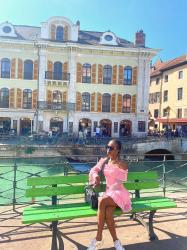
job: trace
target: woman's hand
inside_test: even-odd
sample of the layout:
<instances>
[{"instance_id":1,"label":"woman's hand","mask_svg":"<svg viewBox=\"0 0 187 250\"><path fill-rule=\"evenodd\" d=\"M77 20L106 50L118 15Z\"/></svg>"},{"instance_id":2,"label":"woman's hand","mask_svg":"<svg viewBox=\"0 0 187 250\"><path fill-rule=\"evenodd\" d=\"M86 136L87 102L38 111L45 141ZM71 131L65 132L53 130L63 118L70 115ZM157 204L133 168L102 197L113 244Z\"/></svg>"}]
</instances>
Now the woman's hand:
<instances>
[{"instance_id":1,"label":"woman's hand","mask_svg":"<svg viewBox=\"0 0 187 250\"><path fill-rule=\"evenodd\" d=\"M93 186L94 187L95 187L99 186L101 181L100 180L100 176L96 176L95 178L95 182Z\"/></svg>"}]
</instances>

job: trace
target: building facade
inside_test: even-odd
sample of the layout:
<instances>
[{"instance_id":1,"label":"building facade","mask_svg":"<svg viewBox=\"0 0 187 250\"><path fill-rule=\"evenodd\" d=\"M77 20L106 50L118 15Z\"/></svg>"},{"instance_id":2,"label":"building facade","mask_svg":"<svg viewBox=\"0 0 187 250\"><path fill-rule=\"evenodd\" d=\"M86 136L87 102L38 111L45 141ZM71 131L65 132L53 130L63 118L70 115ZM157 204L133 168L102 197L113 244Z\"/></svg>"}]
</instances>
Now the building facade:
<instances>
[{"instance_id":1,"label":"building facade","mask_svg":"<svg viewBox=\"0 0 187 250\"><path fill-rule=\"evenodd\" d=\"M165 62L159 61L153 66L151 74L150 83L150 87L149 106L152 122L151 127L160 130L167 129L180 131L182 130L185 134L187 131L187 88L186 84L187 80L187 55L182 56Z\"/></svg>"},{"instance_id":2,"label":"building facade","mask_svg":"<svg viewBox=\"0 0 187 250\"><path fill-rule=\"evenodd\" d=\"M111 31L103 32L85 31L81 30L79 21L75 24L65 17L53 17L41 23L41 27L34 27L22 25L14 25L8 22L0 24L0 129L4 132L14 129L19 134L52 130L57 132L71 134L86 129L90 135L94 135L96 127L99 126L103 135L116 137L126 135L132 135L141 136L147 134L148 116L148 105L150 74L150 61L157 52L157 50L145 47L145 35L142 30L136 33L134 43L118 37Z\"/></svg>"}]
</instances>

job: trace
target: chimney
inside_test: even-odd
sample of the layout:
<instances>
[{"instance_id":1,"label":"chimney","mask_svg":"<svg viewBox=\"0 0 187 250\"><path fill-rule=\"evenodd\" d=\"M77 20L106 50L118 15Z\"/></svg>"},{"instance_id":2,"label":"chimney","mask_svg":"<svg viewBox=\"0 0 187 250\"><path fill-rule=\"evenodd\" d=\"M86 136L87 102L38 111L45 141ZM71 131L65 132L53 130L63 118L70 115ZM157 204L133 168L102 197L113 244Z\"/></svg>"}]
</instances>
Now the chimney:
<instances>
[{"instance_id":1,"label":"chimney","mask_svg":"<svg viewBox=\"0 0 187 250\"><path fill-rule=\"evenodd\" d=\"M141 31L137 31L136 34L135 41L135 45L138 47L145 47L145 32L144 34L143 30L139 30Z\"/></svg>"},{"instance_id":2,"label":"chimney","mask_svg":"<svg viewBox=\"0 0 187 250\"><path fill-rule=\"evenodd\" d=\"M80 22L81 21L77 20L76 25L77 25L79 30L80 30Z\"/></svg>"}]
</instances>

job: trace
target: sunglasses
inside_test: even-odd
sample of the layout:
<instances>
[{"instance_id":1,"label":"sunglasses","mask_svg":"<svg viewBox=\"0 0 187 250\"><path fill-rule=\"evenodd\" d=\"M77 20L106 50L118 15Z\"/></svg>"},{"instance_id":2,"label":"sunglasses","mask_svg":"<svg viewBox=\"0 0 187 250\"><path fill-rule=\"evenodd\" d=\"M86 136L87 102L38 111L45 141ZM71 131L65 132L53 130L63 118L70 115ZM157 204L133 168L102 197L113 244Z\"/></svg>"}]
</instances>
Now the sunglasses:
<instances>
[{"instance_id":1,"label":"sunglasses","mask_svg":"<svg viewBox=\"0 0 187 250\"><path fill-rule=\"evenodd\" d=\"M107 145L106 148L108 151L111 151L115 149L114 147L110 146Z\"/></svg>"}]
</instances>

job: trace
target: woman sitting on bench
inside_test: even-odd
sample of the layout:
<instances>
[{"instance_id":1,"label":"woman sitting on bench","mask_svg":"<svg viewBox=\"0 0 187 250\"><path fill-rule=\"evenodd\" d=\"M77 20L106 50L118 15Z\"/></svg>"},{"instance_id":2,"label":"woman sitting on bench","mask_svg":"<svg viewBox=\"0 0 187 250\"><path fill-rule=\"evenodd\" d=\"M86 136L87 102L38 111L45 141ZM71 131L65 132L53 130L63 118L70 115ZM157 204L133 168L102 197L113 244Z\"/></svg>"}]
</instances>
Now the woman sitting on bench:
<instances>
[{"instance_id":1,"label":"woman sitting on bench","mask_svg":"<svg viewBox=\"0 0 187 250\"><path fill-rule=\"evenodd\" d=\"M114 139L108 142L107 149L107 158L101 158L97 165L91 169L89 176L89 181L91 185L96 186L100 186L100 178L98 173L103 169L104 174L106 179L106 191L103 196L99 198L98 213L98 227L96 236L90 243L88 250L94 250L102 245L102 234L105 222L106 222L109 230L114 242L114 247L118 250L125 250L121 243L118 239L116 233L115 224L113 216L114 210L115 212L116 207L120 207L123 212L127 212L131 210L131 202L129 193L124 187L123 182L127 180L128 170L127 163L121 160L120 159L121 142Z\"/></svg>"}]
</instances>

